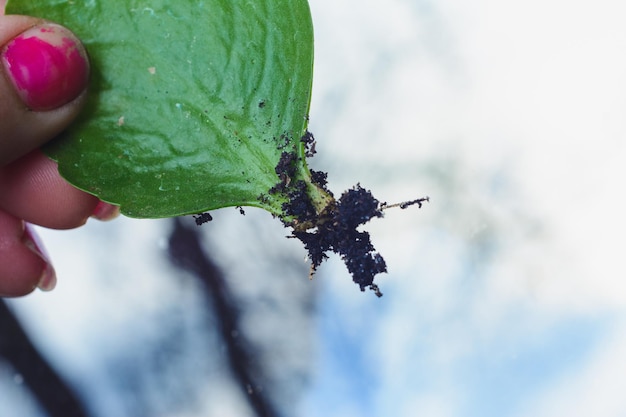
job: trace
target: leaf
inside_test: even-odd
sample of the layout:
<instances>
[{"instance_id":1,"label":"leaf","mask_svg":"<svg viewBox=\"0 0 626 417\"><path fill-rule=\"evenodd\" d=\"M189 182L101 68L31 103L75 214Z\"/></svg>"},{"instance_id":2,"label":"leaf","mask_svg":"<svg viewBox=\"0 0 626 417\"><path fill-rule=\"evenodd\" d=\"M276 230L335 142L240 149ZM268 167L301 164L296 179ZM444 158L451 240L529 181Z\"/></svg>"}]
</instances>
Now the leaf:
<instances>
[{"instance_id":1,"label":"leaf","mask_svg":"<svg viewBox=\"0 0 626 417\"><path fill-rule=\"evenodd\" d=\"M300 139L305 134L311 90L313 57L313 29L307 0L175 0L42 0L10 0L6 13L32 15L58 22L74 31L84 43L90 55L92 70L89 101L78 122L43 150L59 163L60 173L72 184L108 202L121 205L121 212L130 217L154 218L196 213L227 206L259 206L281 217L286 195L268 192L281 180L275 170L285 149L303 156L304 149ZM310 176L302 156L296 170L301 178Z\"/></svg>"}]
</instances>

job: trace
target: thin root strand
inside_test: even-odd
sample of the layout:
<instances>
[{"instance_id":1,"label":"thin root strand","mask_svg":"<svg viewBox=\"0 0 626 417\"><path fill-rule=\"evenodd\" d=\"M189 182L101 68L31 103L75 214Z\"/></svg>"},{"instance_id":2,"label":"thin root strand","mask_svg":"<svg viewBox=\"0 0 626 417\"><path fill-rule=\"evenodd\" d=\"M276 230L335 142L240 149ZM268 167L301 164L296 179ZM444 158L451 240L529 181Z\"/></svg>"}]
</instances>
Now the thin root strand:
<instances>
[{"instance_id":1,"label":"thin root strand","mask_svg":"<svg viewBox=\"0 0 626 417\"><path fill-rule=\"evenodd\" d=\"M423 203L428 202L431 200L428 196L426 197L404 202L392 204L382 203L380 207L381 210L386 210L386 209L399 207L401 209L405 209L416 204L418 205L418 208L422 208Z\"/></svg>"}]
</instances>

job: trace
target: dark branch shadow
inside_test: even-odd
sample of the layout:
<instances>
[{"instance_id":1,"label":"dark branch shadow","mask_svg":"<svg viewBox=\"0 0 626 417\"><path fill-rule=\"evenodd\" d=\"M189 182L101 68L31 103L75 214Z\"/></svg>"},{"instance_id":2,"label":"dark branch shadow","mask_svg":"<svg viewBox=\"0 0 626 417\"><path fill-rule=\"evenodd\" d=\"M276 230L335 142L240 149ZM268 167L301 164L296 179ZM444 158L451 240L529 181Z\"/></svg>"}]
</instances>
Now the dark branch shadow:
<instances>
[{"instance_id":1,"label":"dark branch shadow","mask_svg":"<svg viewBox=\"0 0 626 417\"><path fill-rule=\"evenodd\" d=\"M72 389L67 385L36 348L20 324L17 318L4 301L0 300L0 357L4 357L23 378L25 385L29 388L40 404L50 417L78 417L89 416L83 405Z\"/></svg>"},{"instance_id":2,"label":"dark branch shadow","mask_svg":"<svg viewBox=\"0 0 626 417\"><path fill-rule=\"evenodd\" d=\"M239 329L240 315L237 305L224 279L223 275L202 248L201 237L196 225L188 226L180 219L176 218L173 222L173 230L169 239L169 254L171 262L177 266L191 273L202 282L205 289L206 296L211 300L215 310L215 316L220 326L221 337L227 348L229 364L235 378L244 395L258 417L275 417L280 414L260 389L260 382L265 379L252 351L252 346Z\"/></svg>"}]
</instances>

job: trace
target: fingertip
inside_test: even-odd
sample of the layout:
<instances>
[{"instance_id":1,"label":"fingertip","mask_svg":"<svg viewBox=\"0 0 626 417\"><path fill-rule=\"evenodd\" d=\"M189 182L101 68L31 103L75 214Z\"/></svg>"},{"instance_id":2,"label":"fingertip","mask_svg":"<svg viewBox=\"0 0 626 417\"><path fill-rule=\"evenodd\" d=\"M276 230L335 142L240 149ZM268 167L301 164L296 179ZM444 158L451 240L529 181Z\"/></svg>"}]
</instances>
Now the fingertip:
<instances>
[{"instance_id":1,"label":"fingertip","mask_svg":"<svg viewBox=\"0 0 626 417\"><path fill-rule=\"evenodd\" d=\"M30 109L34 111L42 111L56 109L76 99L87 88L89 69L89 65L86 51L77 37L69 30L59 25L50 23L43 23L26 30L11 40L0 52L0 58L5 72L23 103Z\"/></svg>"},{"instance_id":2,"label":"fingertip","mask_svg":"<svg viewBox=\"0 0 626 417\"><path fill-rule=\"evenodd\" d=\"M120 210L119 206L111 204L101 201L99 201L94 210L91 217L101 221L110 221L120 216Z\"/></svg>"},{"instance_id":3,"label":"fingertip","mask_svg":"<svg viewBox=\"0 0 626 417\"><path fill-rule=\"evenodd\" d=\"M27 227L24 222L6 213L0 211L0 297L17 297L31 293L37 286L42 284L51 289L54 272L52 266L42 254L41 249L36 250L32 243L32 235L27 232ZM39 244L38 248L43 247Z\"/></svg>"},{"instance_id":4,"label":"fingertip","mask_svg":"<svg viewBox=\"0 0 626 417\"><path fill-rule=\"evenodd\" d=\"M25 223L24 228L23 241L26 247L44 262L44 266L37 280L37 287L43 291L52 291L56 286L57 281L56 272L52 264L47 251L43 243L34 229L29 223Z\"/></svg>"},{"instance_id":5,"label":"fingertip","mask_svg":"<svg viewBox=\"0 0 626 417\"><path fill-rule=\"evenodd\" d=\"M0 166L8 163L40 146L57 135L71 123L79 113L86 101L89 72L89 63L86 51L78 38L69 30L59 25L28 16L0 16L0 98Z\"/></svg>"}]
</instances>

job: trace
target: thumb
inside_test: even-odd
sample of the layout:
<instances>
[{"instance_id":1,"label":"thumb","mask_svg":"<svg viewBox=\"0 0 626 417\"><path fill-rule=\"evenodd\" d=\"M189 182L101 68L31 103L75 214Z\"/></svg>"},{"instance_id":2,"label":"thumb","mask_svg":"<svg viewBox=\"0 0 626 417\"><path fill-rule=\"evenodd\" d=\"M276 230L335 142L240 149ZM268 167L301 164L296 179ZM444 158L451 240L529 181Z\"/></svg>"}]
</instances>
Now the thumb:
<instances>
[{"instance_id":1,"label":"thumb","mask_svg":"<svg viewBox=\"0 0 626 417\"><path fill-rule=\"evenodd\" d=\"M0 167L38 147L54 137L76 117L84 102L89 75L89 65L86 52L80 41L70 31L59 25L30 17L9 15L0 17Z\"/></svg>"}]
</instances>

